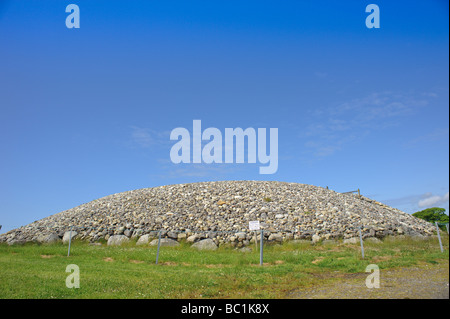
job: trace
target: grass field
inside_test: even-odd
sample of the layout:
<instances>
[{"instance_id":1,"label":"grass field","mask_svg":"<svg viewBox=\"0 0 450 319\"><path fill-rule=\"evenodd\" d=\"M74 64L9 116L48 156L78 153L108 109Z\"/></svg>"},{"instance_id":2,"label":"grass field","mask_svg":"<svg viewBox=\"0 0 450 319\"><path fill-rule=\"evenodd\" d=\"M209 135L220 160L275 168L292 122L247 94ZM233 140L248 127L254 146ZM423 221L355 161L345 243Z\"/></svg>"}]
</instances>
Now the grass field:
<instances>
[{"instance_id":1,"label":"grass field","mask_svg":"<svg viewBox=\"0 0 450 319\"><path fill-rule=\"evenodd\" d=\"M184 244L177 247L161 247L159 264L155 265L156 247L137 247L132 244L120 247L94 246L79 242L72 243L71 256L67 258L67 245L59 244L48 245L28 244L21 246L0 245L0 298L192 298L286 298L293 292L312 286L317 286L339 280L337 274L364 273L368 264L376 264L381 270L422 265L448 263L448 237L445 233L443 240L445 252L441 253L437 238L421 241L414 241L410 239L387 239L382 243L365 243L365 259L362 259L359 245L322 245L298 244L268 245L264 246L264 265L259 266L259 251L242 252L229 247L221 247L216 251L197 251ZM80 271L80 288L66 288L66 278L71 274L65 271L68 264L76 264Z\"/></svg>"}]
</instances>

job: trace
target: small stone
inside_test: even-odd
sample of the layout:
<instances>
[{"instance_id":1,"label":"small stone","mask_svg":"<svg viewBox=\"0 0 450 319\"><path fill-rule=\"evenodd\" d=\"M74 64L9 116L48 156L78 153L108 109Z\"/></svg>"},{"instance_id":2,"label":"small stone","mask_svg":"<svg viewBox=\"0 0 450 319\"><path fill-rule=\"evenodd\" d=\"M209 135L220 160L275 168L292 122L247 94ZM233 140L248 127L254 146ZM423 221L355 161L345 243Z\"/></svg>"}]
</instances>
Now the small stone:
<instances>
[{"instance_id":1,"label":"small stone","mask_svg":"<svg viewBox=\"0 0 450 319\"><path fill-rule=\"evenodd\" d=\"M174 231L169 231L167 234L168 237L172 239L175 239L175 241L178 237L178 233Z\"/></svg>"},{"instance_id":2,"label":"small stone","mask_svg":"<svg viewBox=\"0 0 450 319\"><path fill-rule=\"evenodd\" d=\"M190 236L189 236L186 241L189 243L194 243L199 237L199 235L195 234Z\"/></svg>"},{"instance_id":3,"label":"small stone","mask_svg":"<svg viewBox=\"0 0 450 319\"><path fill-rule=\"evenodd\" d=\"M288 241L293 240L294 236L294 234L292 233L287 233L285 236L286 241Z\"/></svg>"},{"instance_id":4,"label":"small stone","mask_svg":"<svg viewBox=\"0 0 450 319\"><path fill-rule=\"evenodd\" d=\"M281 234L275 233L273 234L271 234L268 239L270 241L282 242L283 240L283 236Z\"/></svg>"},{"instance_id":5,"label":"small stone","mask_svg":"<svg viewBox=\"0 0 450 319\"><path fill-rule=\"evenodd\" d=\"M157 231L150 231L149 236L149 238L157 238L159 236L159 232Z\"/></svg>"},{"instance_id":6,"label":"small stone","mask_svg":"<svg viewBox=\"0 0 450 319\"><path fill-rule=\"evenodd\" d=\"M238 232L240 233L236 233L235 235L239 241L244 241L242 240L246 239L247 234L244 232Z\"/></svg>"},{"instance_id":7,"label":"small stone","mask_svg":"<svg viewBox=\"0 0 450 319\"><path fill-rule=\"evenodd\" d=\"M319 235L315 234L312 236L312 242L313 244L318 243L321 239L321 237Z\"/></svg>"},{"instance_id":8,"label":"small stone","mask_svg":"<svg viewBox=\"0 0 450 319\"><path fill-rule=\"evenodd\" d=\"M123 232L124 235L129 238L129 236L130 238L132 234L131 230L127 229Z\"/></svg>"}]
</instances>

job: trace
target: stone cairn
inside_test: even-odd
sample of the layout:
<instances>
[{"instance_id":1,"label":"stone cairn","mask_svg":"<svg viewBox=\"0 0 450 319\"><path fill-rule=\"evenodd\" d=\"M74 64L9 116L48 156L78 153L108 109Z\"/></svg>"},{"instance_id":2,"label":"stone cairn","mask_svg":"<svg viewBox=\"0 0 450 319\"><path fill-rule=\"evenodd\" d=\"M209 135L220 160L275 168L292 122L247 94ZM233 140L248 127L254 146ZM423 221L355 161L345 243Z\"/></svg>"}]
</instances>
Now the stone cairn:
<instances>
[{"instance_id":1,"label":"stone cairn","mask_svg":"<svg viewBox=\"0 0 450 319\"><path fill-rule=\"evenodd\" d=\"M342 240L352 243L359 235L359 226L364 239L379 240L386 236L406 235L423 238L433 235L434 225L371 199L353 194L342 194L325 188L304 184L268 181L221 181L171 185L134 190L110 195L50 216L0 235L0 243L17 244L28 242L67 242L70 237L91 242L107 241L111 246L135 239L137 245L155 244L155 240L160 235L166 245L174 245L183 240L192 243L204 242L211 247L226 244L239 248L248 246L260 237L248 229L249 221L259 221L264 235L264 240L270 242L282 242L290 240L317 242Z\"/></svg>"}]
</instances>

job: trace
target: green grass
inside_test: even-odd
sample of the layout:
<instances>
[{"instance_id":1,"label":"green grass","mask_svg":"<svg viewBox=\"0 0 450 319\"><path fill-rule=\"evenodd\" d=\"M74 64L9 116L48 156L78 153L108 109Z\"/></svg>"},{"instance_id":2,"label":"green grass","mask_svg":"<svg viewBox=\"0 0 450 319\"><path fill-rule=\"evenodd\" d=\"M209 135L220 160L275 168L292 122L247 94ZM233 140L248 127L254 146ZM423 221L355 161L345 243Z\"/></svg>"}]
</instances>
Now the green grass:
<instances>
[{"instance_id":1,"label":"green grass","mask_svg":"<svg viewBox=\"0 0 450 319\"><path fill-rule=\"evenodd\" d=\"M365 243L365 259L362 260L359 245L318 245L286 243L282 245L266 245L264 249L264 265L259 267L259 251L243 253L230 247L221 247L216 251L196 251L184 243L178 247L161 247L159 264L155 265L156 247L137 247L132 244L121 247L93 246L80 242L72 243L71 256L67 258L67 246L61 244L45 245L29 244L22 246L14 246L0 245L0 298L284 298L291 292L312 285L317 285L335 280L336 274L363 273L368 264L377 264L381 270L402 267L438 264L448 262L448 237L443 238L445 251L441 254L437 238L424 241L398 240L392 241L386 240L381 244ZM80 289L67 289L65 282L68 275L65 271L68 264L77 264L80 270Z\"/></svg>"}]
</instances>

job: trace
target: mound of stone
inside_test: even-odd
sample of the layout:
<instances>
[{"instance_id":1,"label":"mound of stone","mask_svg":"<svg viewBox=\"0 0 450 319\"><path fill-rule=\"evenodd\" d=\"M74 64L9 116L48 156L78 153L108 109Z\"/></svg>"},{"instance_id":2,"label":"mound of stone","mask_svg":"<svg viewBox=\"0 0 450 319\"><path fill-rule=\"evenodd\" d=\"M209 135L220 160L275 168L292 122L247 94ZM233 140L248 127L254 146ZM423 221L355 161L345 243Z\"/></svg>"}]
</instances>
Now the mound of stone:
<instances>
[{"instance_id":1,"label":"mound of stone","mask_svg":"<svg viewBox=\"0 0 450 319\"><path fill-rule=\"evenodd\" d=\"M125 241L124 237L137 240L141 244L146 244L157 238L161 231L161 237L177 241L185 240L192 243L208 238L218 245L226 243L239 247L247 246L255 240L259 240L259 235L248 230L249 221L259 220L267 241L281 242L287 240L312 240L316 241L358 237L358 227L360 227L364 238L382 238L389 235L429 236L433 234L434 229L433 225L406 213L368 198L354 194L342 194L325 188L304 184L268 181L221 181L171 185L136 190L110 195L50 216L14 230L0 236L0 242L17 243L48 240L54 242L57 237L62 239L72 227L77 239L93 242L104 240L108 241L113 236L121 235L121 242Z\"/></svg>"}]
</instances>

